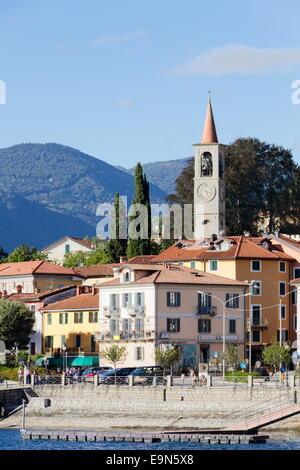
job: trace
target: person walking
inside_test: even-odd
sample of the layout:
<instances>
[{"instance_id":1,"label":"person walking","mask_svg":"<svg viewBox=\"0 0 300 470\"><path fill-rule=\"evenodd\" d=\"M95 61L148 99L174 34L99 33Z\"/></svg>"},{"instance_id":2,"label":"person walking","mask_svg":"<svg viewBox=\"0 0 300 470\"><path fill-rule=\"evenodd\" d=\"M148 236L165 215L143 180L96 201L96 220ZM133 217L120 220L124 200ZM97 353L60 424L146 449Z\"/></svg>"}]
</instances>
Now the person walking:
<instances>
[{"instance_id":1,"label":"person walking","mask_svg":"<svg viewBox=\"0 0 300 470\"><path fill-rule=\"evenodd\" d=\"M30 385L31 381L31 372L29 367L26 368L25 383Z\"/></svg>"},{"instance_id":2,"label":"person walking","mask_svg":"<svg viewBox=\"0 0 300 470\"><path fill-rule=\"evenodd\" d=\"M19 384L20 385L24 384L23 383L23 370L21 366L20 366L17 373Z\"/></svg>"}]
</instances>

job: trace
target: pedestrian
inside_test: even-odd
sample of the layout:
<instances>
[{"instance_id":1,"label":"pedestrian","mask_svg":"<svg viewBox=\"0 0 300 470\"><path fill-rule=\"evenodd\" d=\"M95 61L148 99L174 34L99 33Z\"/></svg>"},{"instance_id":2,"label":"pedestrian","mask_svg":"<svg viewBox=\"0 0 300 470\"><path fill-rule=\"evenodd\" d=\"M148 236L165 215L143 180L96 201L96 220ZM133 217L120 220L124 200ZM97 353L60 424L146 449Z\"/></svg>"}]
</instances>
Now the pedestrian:
<instances>
[{"instance_id":1,"label":"pedestrian","mask_svg":"<svg viewBox=\"0 0 300 470\"><path fill-rule=\"evenodd\" d=\"M21 366L20 366L17 373L18 377L19 385L22 385L23 383L23 370Z\"/></svg>"},{"instance_id":2,"label":"pedestrian","mask_svg":"<svg viewBox=\"0 0 300 470\"><path fill-rule=\"evenodd\" d=\"M51 375L48 369L46 371L46 375L45 373L46 377L46 384L49 384L50 382Z\"/></svg>"},{"instance_id":3,"label":"pedestrian","mask_svg":"<svg viewBox=\"0 0 300 470\"><path fill-rule=\"evenodd\" d=\"M25 376L25 382L26 384L30 384L31 382L31 373L30 368L26 367Z\"/></svg>"}]
</instances>

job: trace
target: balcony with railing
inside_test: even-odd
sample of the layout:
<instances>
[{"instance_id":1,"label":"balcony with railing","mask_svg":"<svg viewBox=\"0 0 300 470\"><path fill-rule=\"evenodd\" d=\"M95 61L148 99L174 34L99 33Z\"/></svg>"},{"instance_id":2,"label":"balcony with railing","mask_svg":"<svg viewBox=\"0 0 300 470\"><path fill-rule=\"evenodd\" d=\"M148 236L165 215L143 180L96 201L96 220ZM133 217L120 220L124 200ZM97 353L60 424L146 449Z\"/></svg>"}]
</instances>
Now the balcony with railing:
<instances>
[{"instance_id":1,"label":"balcony with railing","mask_svg":"<svg viewBox=\"0 0 300 470\"><path fill-rule=\"evenodd\" d=\"M268 319L258 319L260 320L252 321L251 328L253 330L264 330L268 329L269 325L269 323Z\"/></svg>"},{"instance_id":2,"label":"balcony with railing","mask_svg":"<svg viewBox=\"0 0 300 470\"><path fill-rule=\"evenodd\" d=\"M112 317L119 316L120 314L120 309L119 307L109 306L104 306L103 308L104 316L107 317Z\"/></svg>"},{"instance_id":3,"label":"balcony with railing","mask_svg":"<svg viewBox=\"0 0 300 470\"><path fill-rule=\"evenodd\" d=\"M223 336L209 333L202 333L198 335L198 339L200 342L209 343L222 343L223 341ZM225 335L225 339L226 343L230 343L232 344L239 343L239 336L233 334Z\"/></svg>"},{"instance_id":4,"label":"balcony with railing","mask_svg":"<svg viewBox=\"0 0 300 470\"><path fill-rule=\"evenodd\" d=\"M156 337L155 332L154 330L133 330L129 331L123 331L115 332L107 331L103 333L99 333L96 337L96 341L104 341L117 340L115 339L122 340L136 340L141 339L145 340L149 339L153 339Z\"/></svg>"},{"instance_id":5,"label":"balcony with railing","mask_svg":"<svg viewBox=\"0 0 300 470\"><path fill-rule=\"evenodd\" d=\"M145 315L146 307L141 305L141 306L128 307L124 307L125 310L128 315L132 317L141 316Z\"/></svg>"},{"instance_id":6,"label":"balcony with railing","mask_svg":"<svg viewBox=\"0 0 300 470\"><path fill-rule=\"evenodd\" d=\"M197 314L200 315L207 315L211 316L211 317L216 315L217 313L217 308L216 306L198 305L197 308Z\"/></svg>"}]
</instances>

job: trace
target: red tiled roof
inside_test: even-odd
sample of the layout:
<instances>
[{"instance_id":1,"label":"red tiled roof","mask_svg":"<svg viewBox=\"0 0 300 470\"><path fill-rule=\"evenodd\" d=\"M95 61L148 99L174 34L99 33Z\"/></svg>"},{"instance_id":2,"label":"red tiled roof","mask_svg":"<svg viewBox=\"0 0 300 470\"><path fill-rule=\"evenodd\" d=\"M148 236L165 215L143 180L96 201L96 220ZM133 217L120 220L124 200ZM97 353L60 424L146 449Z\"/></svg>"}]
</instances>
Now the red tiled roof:
<instances>
[{"instance_id":1,"label":"red tiled roof","mask_svg":"<svg viewBox=\"0 0 300 470\"><path fill-rule=\"evenodd\" d=\"M10 263L6 263L0 264L0 276L24 275L29 274L49 274L74 276L74 272L72 268L68 268L61 266L55 264L48 261L40 260L36 260L34 261L18 262Z\"/></svg>"},{"instance_id":2,"label":"red tiled roof","mask_svg":"<svg viewBox=\"0 0 300 470\"><path fill-rule=\"evenodd\" d=\"M118 266L121 264L117 263L113 263L111 264L107 264L97 265L78 267L73 268L73 270L81 276L86 278L91 277L113 276L113 268Z\"/></svg>"},{"instance_id":3,"label":"red tiled roof","mask_svg":"<svg viewBox=\"0 0 300 470\"><path fill-rule=\"evenodd\" d=\"M74 310L82 310L95 309L99 308L99 295L98 293L94 295L90 294L81 294L77 296L68 299L53 303L42 309L43 312L48 311L69 310L73 311Z\"/></svg>"},{"instance_id":4,"label":"red tiled roof","mask_svg":"<svg viewBox=\"0 0 300 470\"><path fill-rule=\"evenodd\" d=\"M290 283L293 284L293 283L298 284L300 283L300 278L298 278L291 280Z\"/></svg>"},{"instance_id":5,"label":"red tiled roof","mask_svg":"<svg viewBox=\"0 0 300 470\"><path fill-rule=\"evenodd\" d=\"M152 263L167 261L177 261L209 259L272 259L292 261L294 258L283 252L270 245L270 251L262 246L254 242L255 239L242 236L237 237L226 237L226 239L232 241L232 244L227 251L220 251L216 249L210 249L210 247L204 247L192 242L190 247L179 247L177 243L173 245L152 259ZM261 242L264 238L257 237L256 241Z\"/></svg>"},{"instance_id":6,"label":"red tiled roof","mask_svg":"<svg viewBox=\"0 0 300 470\"><path fill-rule=\"evenodd\" d=\"M147 264L157 255L138 255L134 257L129 259L129 260L125 262L128 263L133 264L131 263L138 264Z\"/></svg>"},{"instance_id":7,"label":"red tiled roof","mask_svg":"<svg viewBox=\"0 0 300 470\"><path fill-rule=\"evenodd\" d=\"M140 271L145 271L145 275L130 284L131 285L150 283L160 284L161 283L172 284L209 285L221 285L246 286L246 284L240 281L234 280L213 274L181 266L169 264L168 266L160 265L155 265L155 270L153 265L151 270L142 265L132 265L132 269ZM118 277L106 282L102 283L100 287L113 286L120 286L120 278Z\"/></svg>"},{"instance_id":8,"label":"red tiled roof","mask_svg":"<svg viewBox=\"0 0 300 470\"><path fill-rule=\"evenodd\" d=\"M66 286L59 288L43 291L36 293L13 293L3 297L4 300L13 301L24 301L22 302L31 301L37 301L41 300L46 297L51 295L55 295L57 293L72 289L77 286L74 285L72 286Z\"/></svg>"},{"instance_id":9,"label":"red tiled roof","mask_svg":"<svg viewBox=\"0 0 300 470\"><path fill-rule=\"evenodd\" d=\"M93 249L93 247L92 243L87 240L82 238L78 238L66 235L60 239L53 242L41 249L43 250L40 251L44 251L48 249L54 245L58 244L67 238L68 238L75 241L80 244L88 248Z\"/></svg>"}]
</instances>

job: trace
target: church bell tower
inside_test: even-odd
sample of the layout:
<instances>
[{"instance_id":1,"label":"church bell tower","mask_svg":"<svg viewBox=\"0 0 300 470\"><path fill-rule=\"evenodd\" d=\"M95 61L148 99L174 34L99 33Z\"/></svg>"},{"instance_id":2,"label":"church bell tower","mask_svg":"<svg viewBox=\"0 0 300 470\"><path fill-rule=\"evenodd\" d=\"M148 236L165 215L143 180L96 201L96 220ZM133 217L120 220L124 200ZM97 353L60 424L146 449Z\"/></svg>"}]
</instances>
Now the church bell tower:
<instances>
[{"instance_id":1,"label":"church bell tower","mask_svg":"<svg viewBox=\"0 0 300 470\"><path fill-rule=\"evenodd\" d=\"M225 160L224 159L224 152L225 146L218 143L217 134L212 110L211 99L209 98L205 119L202 138L200 144L194 144L195 150L194 200L194 235L196 239L210 238L213 234L218 235L222 235L225 230L225 194L224 171Z\"/></svg>"}]
</instances>

